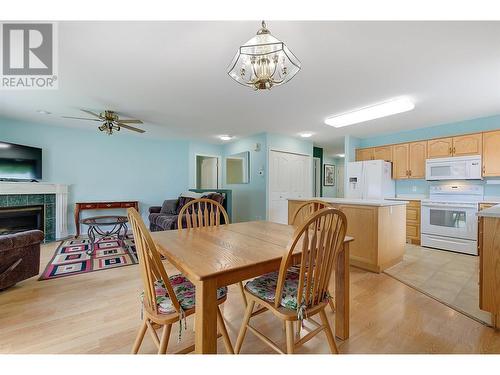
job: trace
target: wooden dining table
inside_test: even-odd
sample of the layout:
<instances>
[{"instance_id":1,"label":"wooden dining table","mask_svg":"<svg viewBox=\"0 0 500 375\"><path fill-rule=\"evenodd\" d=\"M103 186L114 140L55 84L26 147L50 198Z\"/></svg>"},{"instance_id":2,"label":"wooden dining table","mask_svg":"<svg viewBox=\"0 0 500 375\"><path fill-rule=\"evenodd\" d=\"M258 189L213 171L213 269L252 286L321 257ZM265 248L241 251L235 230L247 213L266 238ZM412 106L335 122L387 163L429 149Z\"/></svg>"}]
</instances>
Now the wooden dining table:
<instances>
[{"instance_id":1,"label":"wooden dining table","mask_svg":"<svg viewBox=\"0 0 500 375\"><path fill-rule=\"evenodd\" d=\"M153 232L152 236L161 254L196 286L195 353L217 353L217 313L216 292L217 288L229 285L278 270L283 256L295 230L294 226L265 221L254 221L212 227ZM335 335L341 339L347 339L349 335L349 242L354 239L346 236L343 250L339 255L335 269ZM294 256L298 261L300 257L300 245Z\"/></svg>"}]
</instances>

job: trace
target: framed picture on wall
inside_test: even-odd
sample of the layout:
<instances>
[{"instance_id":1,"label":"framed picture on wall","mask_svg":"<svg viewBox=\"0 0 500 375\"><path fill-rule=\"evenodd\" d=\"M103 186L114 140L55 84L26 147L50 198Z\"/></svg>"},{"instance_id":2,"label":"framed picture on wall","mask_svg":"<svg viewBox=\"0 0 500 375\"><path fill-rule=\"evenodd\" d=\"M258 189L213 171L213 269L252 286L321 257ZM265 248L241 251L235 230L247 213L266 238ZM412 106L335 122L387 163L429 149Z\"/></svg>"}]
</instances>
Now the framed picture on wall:
<instances>
[{"instance_id":1,"label":"framed picture on wall","mask_svg":"<svg viewBox=\"0 0 500 375\"><path fill-rule=\"evenodd\" d=\"M329 164L324 164L324 186L334 186L335 184L335 165Z\"/></svg>"}]
</instances>

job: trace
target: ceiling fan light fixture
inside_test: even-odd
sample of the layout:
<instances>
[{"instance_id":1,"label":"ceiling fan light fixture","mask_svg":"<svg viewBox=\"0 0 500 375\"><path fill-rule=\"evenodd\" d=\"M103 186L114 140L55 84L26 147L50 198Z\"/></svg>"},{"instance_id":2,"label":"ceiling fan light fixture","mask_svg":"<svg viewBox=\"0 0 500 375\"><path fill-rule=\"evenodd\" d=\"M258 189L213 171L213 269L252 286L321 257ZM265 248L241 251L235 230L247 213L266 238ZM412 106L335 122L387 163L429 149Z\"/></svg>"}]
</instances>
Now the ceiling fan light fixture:
<instances>
[{"instance_id":1,"label":"ceiling fan light fixture","mask_svg":"<svg viewBox=\"0 0 500 375\"><path fill-rule=\"evenodd\" d=\"M262 27L258 30L257 35L252 38L240 47L229 66L227 72L229 76L237 82L245 86L250 87L256 90L270 89L275 86L279 86L291 80L301 70L301 64L298 59L283 42L274 37L267 28L266 23L262 20Z\"/></svg>"}]
</instances>

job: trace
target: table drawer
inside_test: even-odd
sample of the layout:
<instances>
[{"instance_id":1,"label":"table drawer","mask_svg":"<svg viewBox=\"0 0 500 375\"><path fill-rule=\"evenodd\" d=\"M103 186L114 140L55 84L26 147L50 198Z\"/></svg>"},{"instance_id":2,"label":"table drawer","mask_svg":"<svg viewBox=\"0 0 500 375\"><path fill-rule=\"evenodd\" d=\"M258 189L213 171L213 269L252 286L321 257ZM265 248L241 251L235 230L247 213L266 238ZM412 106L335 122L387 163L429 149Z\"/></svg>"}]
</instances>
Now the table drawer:
<instances>
[{"instance_id":1,"label":"table drawer","mask_svg":"<svg viewBox=\"0 0 500 375\"><path fill-rule=\"evenodd\" d=\"M100 203L98 204L98 208L104 209L113 208L119 208L121 207L121 203L119 202L115 202L117 203Z\"/></svg>"},{"instance_id":2,"label":"table drawer","mask_svg":"<svg viewBox=\"0 0 500 375\"><path fill-rule=\"evenodd\" d=\"M98 204L94 203L81 203L80 206L81 209L96 209L98 208Z\"/></svg>"},{"instance_id":3,"label":"table drawer","mask_svg":"<svg viewBox=\"0 0 500 375\"><path fill-rule=\"evenodd\" d=\"M121 207L124 208L126 208L135 207L136 203L134 202L123 202L122 204L121 202Z\"/></svg>"}]
</instances>

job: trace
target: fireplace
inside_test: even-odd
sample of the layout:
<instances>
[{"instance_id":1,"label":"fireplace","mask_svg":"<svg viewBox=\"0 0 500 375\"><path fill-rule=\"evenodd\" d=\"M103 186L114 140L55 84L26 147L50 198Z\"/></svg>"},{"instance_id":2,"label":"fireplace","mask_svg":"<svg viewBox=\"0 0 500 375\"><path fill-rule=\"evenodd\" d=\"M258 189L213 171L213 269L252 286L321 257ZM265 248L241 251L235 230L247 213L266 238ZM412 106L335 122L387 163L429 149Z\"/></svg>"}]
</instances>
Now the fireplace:
<instances>
[{"instance_id":1,"label":"fireplace","mask_svg":"<svg viewBox=\"0 0 500 375\"><path fill-rule=\"evenodd\" d=\"M38 229L44 231L44 205L33 205L29 206L9 207L0 207L0 235L5 234L10 234L29 230Z\"/></svg>"}]
</instances>

